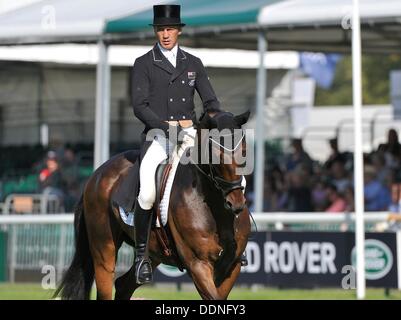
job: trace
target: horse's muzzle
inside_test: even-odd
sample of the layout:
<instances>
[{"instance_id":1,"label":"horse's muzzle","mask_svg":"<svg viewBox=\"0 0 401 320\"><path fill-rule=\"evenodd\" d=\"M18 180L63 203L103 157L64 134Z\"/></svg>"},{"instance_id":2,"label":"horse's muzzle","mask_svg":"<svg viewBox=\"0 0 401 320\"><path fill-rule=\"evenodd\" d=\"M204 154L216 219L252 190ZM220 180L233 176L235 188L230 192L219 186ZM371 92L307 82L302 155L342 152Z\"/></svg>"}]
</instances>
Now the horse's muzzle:
<instances>
[{"instance_id":1,"label":"horse's muzzle","mask_svg":"<svg viewBox=\"0 0 401 320\"><path fill-rule=\"evenodd\" d=\"M225 199L224 205L225 209L226 209L232 213L236 215L240 214L244 209L246 204L245 203L240 206L234 206L230 201L226 200Z\"/></svg>"}]
</instances>

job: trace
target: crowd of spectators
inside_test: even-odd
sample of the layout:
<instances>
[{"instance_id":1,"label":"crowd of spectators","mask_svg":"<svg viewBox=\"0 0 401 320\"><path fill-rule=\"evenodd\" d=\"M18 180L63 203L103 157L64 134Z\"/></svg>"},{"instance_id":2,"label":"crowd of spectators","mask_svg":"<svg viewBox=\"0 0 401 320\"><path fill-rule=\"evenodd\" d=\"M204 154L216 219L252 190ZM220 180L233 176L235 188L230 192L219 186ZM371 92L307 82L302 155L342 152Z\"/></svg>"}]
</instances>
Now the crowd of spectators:
<instances>
[{"instance_id":1,"label":"crowd of spectators","mask_svg":"<svg viewBox=\"0 0 401 320\"><path fill-rule=\"evenodd\" d=\"M327 160L322 163L313 160L304 149L301 139L293 139L291 143L291 151L280 159L271 162L266 169L263 211L268 212L284 211L289 212L353 212L354 205L353 153L348 152L340 152L337 139L333 139L329 141L331 152ZM387 141L372 152L364 155L364 202L366 211L376 211L389 210L399 212L399 199L400 181L399 172L401 168L401 147L396 129L389 129ZM246 194L252 211L254 194L250 189Z\"/></svg>"},{"instance_id":2,"label":"crowd of spectators","mask_svg":"<svg viewBox=\"0 0 401 320\"><path fill-rule=\"evenodd\" d=\"M273 159L266 168L263 211L268 212L353 212L354 206L353 154L349 152L341 152L338 147L338 142L335 138L328 141L331 151L329 156L323 163L313 160L309 154L303 149L302 139L292 139L290 152ZM400 212L399 198L401 191L401 144L396 130L389 129L387 142L380 145L377 149L368 154L364 154L364 185L365 211L377 211L388 210L394 212ZM57 196L67 212L71 211L79 198L85 181L79 178L79 167L74 151L71 147L67 146L48 152L46 156L36 167L40 192ZM253 183L250 175L246 194L248 205L252 212L254 195L252 188Z\"/></svg>"}]
</instances>

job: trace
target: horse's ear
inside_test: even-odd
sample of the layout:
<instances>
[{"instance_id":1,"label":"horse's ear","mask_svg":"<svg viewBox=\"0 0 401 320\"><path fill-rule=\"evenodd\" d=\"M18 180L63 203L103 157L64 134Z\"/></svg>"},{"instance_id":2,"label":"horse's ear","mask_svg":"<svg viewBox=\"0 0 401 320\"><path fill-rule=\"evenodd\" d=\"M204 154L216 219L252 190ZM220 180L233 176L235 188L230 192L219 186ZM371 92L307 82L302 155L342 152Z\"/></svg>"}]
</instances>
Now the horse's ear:
<instances>
[{"instance_id":1,"label":"horse's ear","mask_svg":"<svg viewBox=\"0 0 401 320\"><path fill-rule=\"evenodd\" d=\"M246 111L246 112L236 116L234 118L235 123L240 127L245 124L248 120L250 115L250 110Z\"/></svg>"}]
</instances>

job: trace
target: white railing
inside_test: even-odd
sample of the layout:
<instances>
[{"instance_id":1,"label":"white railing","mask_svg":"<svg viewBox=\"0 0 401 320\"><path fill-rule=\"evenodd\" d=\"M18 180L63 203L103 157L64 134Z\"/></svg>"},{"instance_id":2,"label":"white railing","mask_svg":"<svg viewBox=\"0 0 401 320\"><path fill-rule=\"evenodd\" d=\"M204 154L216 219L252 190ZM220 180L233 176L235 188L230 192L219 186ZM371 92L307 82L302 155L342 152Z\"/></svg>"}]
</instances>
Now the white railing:
<instances>
[{"instance_id":1,"label":"white railing","mask_svg":"<svg viewBox=\"0 0 401 320\"><path fill-rule=\"evenodd\" d=\"M11 194L7 196L2 207L2 214L24 213L43 214L49 214L58 213L64 211L60 198L57 196L48 192L45 192L41 194Z\"/></svg>"},{"instance_id":2,"label":"white railing","mask_svg":"<svg viewBox=\"0 0 401 320\"><path fill-rule=\"evenodd\" d=\"M320 213L298 213L278 212L273 213L254 213L253 216L257 223L325 223L347 223L355 221L355 213L326 213L328 212ZM387 221L389 217L389 212L366 212L364 218L366 223L370 223Z\"/></svg>"},{"instance_id":3,"label":"white railing","mask_svg":"<svg viewBox=\"0 0 401 320\"><path fill-rule=\"evenodd\" d=\"M74 251L74 235L73 224L74 216L70 212L65 214L45 215L32 214L18 215L0 215L0 232L6 232L8 237L7 252L8 280L14 282L18 271L34 271L40 273L44 265L54 265L59 278L71 261ZM353 213L290 213L278 212L276 213L254 213L253 215L259 230L280 230L284 225L299 224L327 225L343 224L352 224L355 218ZM128 270L132 266L133 249L125 244L120 248L116 272ZM378 223L387 222L390 216L389 212L366 212L365 217L365 223Z\"/></svg>"},{"instance_id":4,"label":"white railing","mask_svg":"<svg viewBox=\"0 0 401 320\"><path fill-rule=\"evenodd\" d=\"M354 213L313 213L307 212L303 213L275 212L269 212L267 213L253 213L252 215L256 223L275 223L279 222L284 223L344 223L352 222L356 219ZM71 213L64 213L60 214L36 215L35 214L13 215L0 215L0 225L9 224L66 224L73 223L74 219L74 215ZM364 217L365 223L386 222L390 217L390 212L366 212Z\"/></svg>"},{"instance_id":5,"label":"white railing","mask_svg":"<svg viewBox=\"0 0 401 320\"><path fill-rule=\"evenodd\" d=\"M32 214L20 215L0 215L0 232L5 232L7 235L7 278L11 283L18 279L18 272L33 272L40 276L42 267L46 265L50 265L55 267L58 279L59 279L70 263L74 253L74 226L73 228L74 215L70 213L65 214L45 215ZM117 267L117 272L128 270L132 266L133 253L133 249L125 244L119 249L119 257Z\"/></svg>"},{"instance_id":6,"label":"white railing","mask_svg":"<svg viewBox=\"0 0 401 320\"><path fill-rule=\"evenodd\" d=\"M32 224L42 224L46 225L53 224L72 224L74 220L74 215L71 213L65 213L61 214L37 215L32 214L18 215L0 215L0 225L5 225L12 224L10 225Z\"/></svg>"}]
</instances>

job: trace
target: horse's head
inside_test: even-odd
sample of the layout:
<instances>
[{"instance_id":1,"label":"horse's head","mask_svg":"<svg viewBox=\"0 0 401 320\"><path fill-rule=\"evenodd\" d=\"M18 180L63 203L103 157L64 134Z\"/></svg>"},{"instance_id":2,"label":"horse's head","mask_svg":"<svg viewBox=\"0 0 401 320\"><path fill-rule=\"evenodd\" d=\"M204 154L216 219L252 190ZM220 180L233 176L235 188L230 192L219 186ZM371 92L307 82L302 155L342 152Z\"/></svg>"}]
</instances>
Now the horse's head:
<instances>
[{"instance_id":1,"label":"horse's head","mask_svg":"<svg viewBox=\"0 0 401 320\"><path fill-rule=\"evenodd\" d=\"M226 209L235 214L241 213L245 206L246 202L243 192L242 179L243 177L240 172L239 168L245 164L238 159L244 159L246 147L245 134L241 126L246 123L249 117L250 113L249 111L235 117L231 112L220 112L212 117L206 112L200 120L198 128L201 132L198 131L198 142L201 148L202 156L207 153L206 161L202 161L202 166L207 175L214 183L216 187L221 193L224 200L224 205Z\"/></svg>"}]
</instances>

